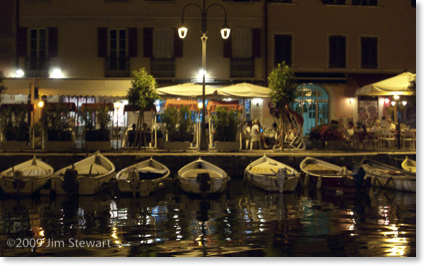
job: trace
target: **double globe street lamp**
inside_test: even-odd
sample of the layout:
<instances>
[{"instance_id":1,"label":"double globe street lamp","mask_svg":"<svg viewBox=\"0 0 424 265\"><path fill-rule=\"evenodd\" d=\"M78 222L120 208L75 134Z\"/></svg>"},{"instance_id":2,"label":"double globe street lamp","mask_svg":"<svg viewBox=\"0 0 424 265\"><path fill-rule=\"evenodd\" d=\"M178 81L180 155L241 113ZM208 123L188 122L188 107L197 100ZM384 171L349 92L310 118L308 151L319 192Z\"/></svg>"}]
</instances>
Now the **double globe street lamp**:
<instances>
[{"instance_id":1,"label":"double globe street lamp","mask_svg":"<svg viewBox=\"0 0 424 265\"><path fill-rule=\"evenodd\" d=\"M202 121L201 125L200 146L200 150L207 150L206 134L205 121L205 111L206 107L205 102L205 87L206 65L206 60L207 24L207 13L211 7L216 6L221 7L224 11L225 18L224 23L221 29L221 35L223 39L228 39L230 35L231 30L227 24L227 18L225 9L222 5L218 4L212 4L206 7L205 0L203 0L203 7L200 7L198 4L192 3L185 5L182 11L182 25L179 27L178 32L180 38L183 39L187 36L188 28L184 24L184 12L186 8L190 6L194 6L198 7L201 12L201 22L202 30L201 28L202 35L201 39L202 45L202 79L203 77L202 86Z\"/></svg>"}]
</instances>

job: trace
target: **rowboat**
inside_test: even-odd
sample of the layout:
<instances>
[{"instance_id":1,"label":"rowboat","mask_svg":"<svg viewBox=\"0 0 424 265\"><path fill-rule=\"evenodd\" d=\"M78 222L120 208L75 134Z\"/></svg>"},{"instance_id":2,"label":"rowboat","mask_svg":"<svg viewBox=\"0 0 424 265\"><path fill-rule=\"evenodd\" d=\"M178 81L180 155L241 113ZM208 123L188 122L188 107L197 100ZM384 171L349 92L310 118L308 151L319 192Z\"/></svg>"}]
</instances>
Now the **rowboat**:
<instances>
[{"instance_id":1,"label":"rowboat","mask_svg":"<svg viewBox=\"0 0 424 265\"><path fill-rule=\"evenodd\" d=\"M118 188L121 193L130 193L135 197L137 193L142 197L149 196L150 193L155 192L163 188L170 179L170 170L165 166L152 158L133 165L122 170L117 174L116 179Z\"/></svg>"},{"instance_id":2,"label":"rowboat","mask_svg":"<svg viewBox=\"0 0 424 265\"><path fill-rule=\"evenodd\" d=\"M179 170L177 178L179 182L181 187L185 192L189 193L202 194L203 197L209 194L219 193L224 191L230 178L222 169L200 158L193 162L188 164Z\"/></svg>"},{"instance_id":3,"label":"rowboat","mask_svg":"<svg viewBox=\"0 0 424 265\"><path fill-rule=\"evenodd\" d=\"M304 186L312 185L316 187L316 189L322 189L339 191L347 193L351 193L358 192L358 190L367 188L369 185L369 181L364 180L364 172L359 168L358 172L353 173L345 167L341 167L315 158L307 157L301 162L300 167L303 173L304 181Z\"/></svg>"},{"instance_id":4,"label":"rowboat","mask_svg":"<svg viewBox=\"0 0 424 265\"><path fill-rule=\"evenodd\" d=\"M362 160L362 166L366 173L366 178L370 178L371 186L408 192L416 192L416 174L411 172L406 171L392 166L368 159Z\"/></svg>"},{"instance_id":5,"label":"rowboat","mask_svg":"<svg viewBox=\"0 0 424 265\"><path fill-rule=\"evenodd\" d=\"M12 167L4 171L0 175L0 185L2 189L7 195L11 195L26 196L31 195L37 192L42 188L47 185L54 171L52 167L46 163L39 160L34 156L34 158L25 162Z\"/></svg>"},{"instance_id":6,"label":"rowboat","mask_svg":"<svg viewBox=\"0 0 424 265\"><path fill-rule=\"evenodd\" d=\"M407 157L406 157L404 161L403 161L401 165L402 169L408 172L416 174L416 161L412 160Z\"/></svg>"},{"instance_id":7,"label":"rowboat","mask_svg":"<svg viewBox=\"0 0 424 265\"><path fill-rule=\"evenodd\" d=\"M74 164L55 172L51 178L51 189L54 194L59 195L93 195L105 189L106 185L115 175L115 167L112 162L102 155L97 151L94 155L84 159Z\"/></svg>"},{"instance_id":8,"label":"rowboat","mask_svg":"<svg viewBox=\"0 0 424 265\"><path fill-rule=\"evenodd\" d=\"M258 159L247 166L245 170L244 177L244 181L250 185L266 191L273 192L278 192L283 193L283 191L291 192L295 190L298 184L299 178L299 172L293 168L282 163L265 156Z\"/></svg>"}]
</instances>

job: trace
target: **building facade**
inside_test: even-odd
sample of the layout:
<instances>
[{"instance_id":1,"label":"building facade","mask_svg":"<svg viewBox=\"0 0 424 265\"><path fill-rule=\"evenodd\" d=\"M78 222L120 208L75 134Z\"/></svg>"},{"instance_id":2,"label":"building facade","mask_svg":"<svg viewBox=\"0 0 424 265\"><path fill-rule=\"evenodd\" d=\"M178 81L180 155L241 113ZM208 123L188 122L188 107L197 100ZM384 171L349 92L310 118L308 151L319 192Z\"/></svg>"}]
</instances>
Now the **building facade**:
<instances>
[{"instance_id":1,"label":"building facade","mask_svg":"<svg viewBox=\"0 0 424 265\"><path fill-rule=\"evenodd\" d=\"M304 133L320 122L327 123L332 119L357 120L358 100L377 100L380 118L384 113L381 99L355 97L355 90L362 86L407 71L416 72L416 14L415 1L403 0L206 0L207 12L207 85L220 86L241 82L246 82L267 86L267 78L272 69L283 61L290 65L298 78L299 91L296 103L291 106L305 118ZM160 86L189 82L200 82L199 71L202 67L201 31L202 27L201 12L203 1L183 0L25 0L0 0L2 8L0 17L2 26L0 30L0 69L9 79L17 78L16 71L20 69L24 79L36 79L31 101L38 101L37 83L50 78L89 80L131 80L133 71L143 67L156 78ZM268 109L269 99L255 99L250 101L248 117L258 119L269 127L273 121ZM225 14L231 30L230 38L225 40L220 37L220 30L225 22ZM183 19L189 33L185 39L179 39L177 30ZM96 101L120 99L112 94L96 97ZM86 90L81 95L88 95Z\"/></svg>"}]
</instances>

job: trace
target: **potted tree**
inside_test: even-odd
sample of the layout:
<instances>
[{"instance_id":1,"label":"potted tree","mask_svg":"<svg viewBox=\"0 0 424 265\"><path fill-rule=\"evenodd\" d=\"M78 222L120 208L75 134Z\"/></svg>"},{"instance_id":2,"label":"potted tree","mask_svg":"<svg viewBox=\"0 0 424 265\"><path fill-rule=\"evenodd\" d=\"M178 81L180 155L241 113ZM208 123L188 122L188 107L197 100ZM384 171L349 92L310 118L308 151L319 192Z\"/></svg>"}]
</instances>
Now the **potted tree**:
<instances>
[{"instance_id":1,"label":"potted tree","mask_svg":"<svg viewBox=\"0 0 424 265\"><path fill-rule=\"evenodd\" d=\"M144 109L151 109L155 107L154 102L160 98L156 91L157 84L156 81L152 75L148 75L144 68L133 72L134 76L134 80L131 81L132 87L128 90L127 97L130 105L138 107L140 110L135 132L139 132L135 136L134 145L141 136L141 130L144 123ZM146 135L147 134L143 133L144 141L142 142L146 143ZM139 150L141 147L141 142L139 139Z\"/></svg>"},{"instance_id":2,"label":"potted tree","mask_svg":"<svg viewBox=\"0 0 424 265\"><path fill-rule=\"evenodd\" d=\"M18 104L16 105L10 105L2 109L0 119L2 133L7 141L0 142L0 149L8 151L13 150L20 151L25 150L29 140L29 126L26 120L27 116L28 109L28 105L24 104Z\"/></svg>"},{"instance_id":3,"label":"potted tree","mask_svg":"<svg viewBox=\"0 0 424 265\"><path fill-rule=\"evenodd\" d=\"M240 127L242 123L240 119L240 111L236 110L218 106L216 110L215 114L212 115L212 121L214 125L215 131L214 137L215 147L216 151L223 151L227 152L236 151L240 150L240 141L236 141L237 139L237 134L240 133Z\"/></svg>"},{"instance_id":4,"label":"potted tree","mask_svg":"<svg viewBox=\"0 0 424 265\"><path fill-rule=\"evenodd\" d=\"M278 64L278 67L271 72L268 78L269 82L269 87L271 91L269 95L272 102L275 108L279 109L279 118L280 122L283 126L282 137L281 141L285 140L284 122L287 121L286 112L286 107L295 100L295 93L296 89L295 82L295 75L291 68L283 62L282 64ZM284 145L282 145L282 149L284 150Z\"/></svg>"},{"instance_id":5,"label":"potted tree","mask_svg":"<svg viewBox=\"0 0 424 265\"><path fill-rule=\"evenodd\" d=\"M68 107L60 104L55 104L51 109L47 109L47 105L41 119L41 123L46 136L47 136L47 140L45 143L45 149L52 151L64 151L72 149L74 147L74 143L71 130L65 130L67 126L67 118L70 111Z\"/></svg>"},{"instance_id":6,"label":"potted tree","mask_svg":"<svg viewBox=\"0 0 424 265\"><path fill-rule=\"evenodd\" d=\"M100 105L97 109L97 111L90 107L85 107L82 112L82 118L85 124L85 146L87 151L95 151L99 150L102 151L106 151L111 150L111 143L110 132L108 128L109 123L111 122L111 118L109 112L111 111L111 107L107 105ZM96 120L100 128L96 130L95 128Z\"/></svg>"},{"instance_id":7,"label":"potted tree","mask_svg":"<svg viewBox=\"0 0 424 265\"><path fill-rule=\"evenodd\" d=\"M190 145L190 134L189 129L193 123L191 119L189 107L181 105L179 111L176 106L166 108L162 117L163 122L167 125L165 127L166 129L167 139L164 143L164 150L180 150L185 151L189 149Z\"/></svg>"}]
</instances>

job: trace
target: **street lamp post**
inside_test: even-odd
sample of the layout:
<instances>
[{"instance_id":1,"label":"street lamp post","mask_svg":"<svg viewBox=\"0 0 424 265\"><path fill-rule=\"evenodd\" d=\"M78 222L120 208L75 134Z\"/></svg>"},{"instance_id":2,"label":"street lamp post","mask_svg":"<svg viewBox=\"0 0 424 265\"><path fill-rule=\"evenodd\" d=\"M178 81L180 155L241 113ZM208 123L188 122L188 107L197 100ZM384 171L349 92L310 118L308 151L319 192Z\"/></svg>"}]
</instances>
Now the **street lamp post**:
<instances>
[{"instance_id":1,"label":"street lamp post","mask_svg":"<svg viewBox=\"0 0 424 265\"><path fill-rule=\"evenodd\" d=\"M116 145L116 149L120 149L118 147L119 131L119 113L120 103L119 101L114 103L114 108L116 109L117 115L117 134Z\"/></svg>"},{"instance_id":2,"label":"street lamp post","mask_svg":"<svg viewBox=\"0 0 424 265\"><path fill-rule=\"evenodd\" d=\"M221 29L221 35L223 39L228 39L231 30L227 24L227 18L225 9L222 5L218 4L212 4L206 7L205 0L203 0L203 7L201 7L197 4L193 3L190 3L184 6L182 13L182 26L178 30L179 36L182 40L187 36L188 28L184 24L184 12L187 7L192 5L197 7L201 10L202 35L201 39L202 45L202 68L203 72L202 89L202 121L201 125L200 146L200 150L207 150L206 132L205 123L205 115L206 117L205 111L206 107L205 100L205 86L206 64L206 49L207 35L206 37L207 31L207 13L209 9L213 6L217 6L221 7L224 11L225 18L223 27Z\"/></svg>"}]
</instances>

